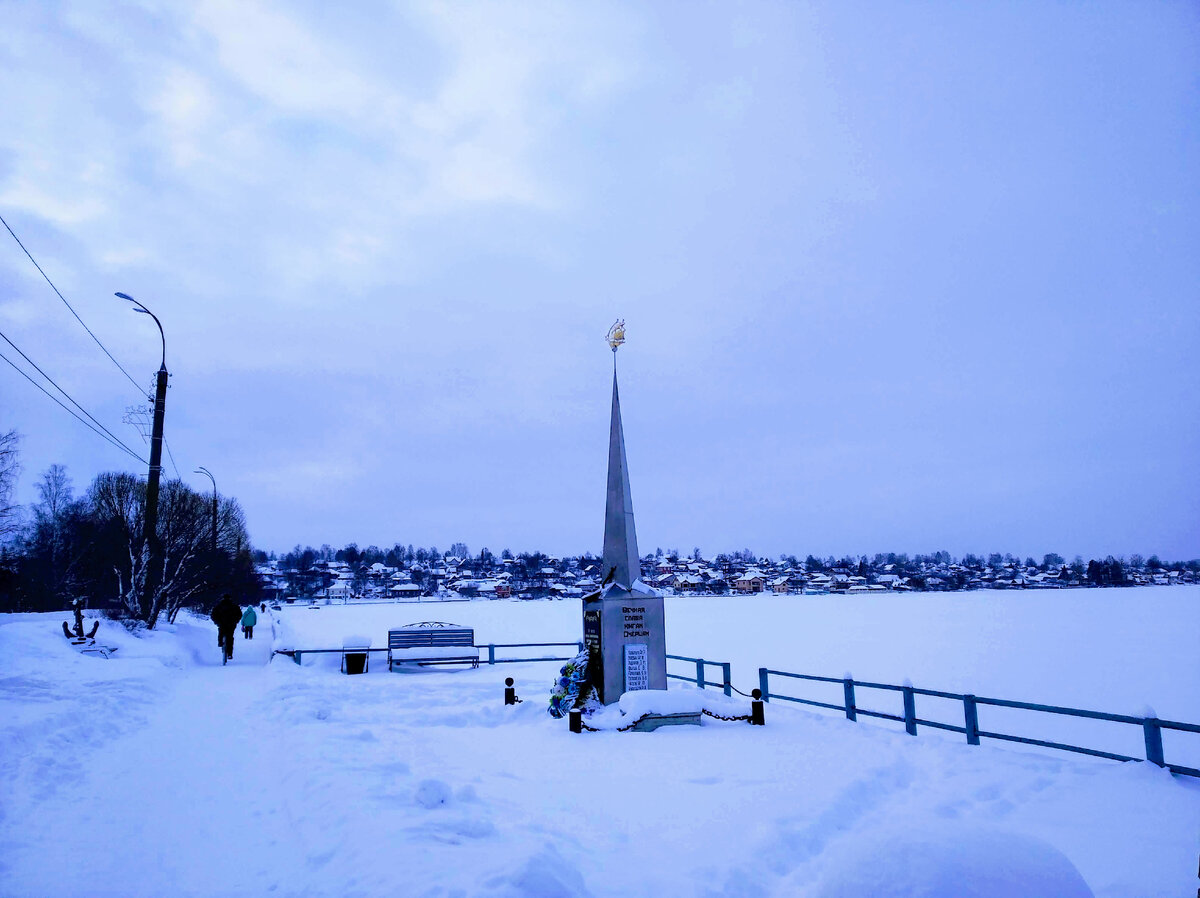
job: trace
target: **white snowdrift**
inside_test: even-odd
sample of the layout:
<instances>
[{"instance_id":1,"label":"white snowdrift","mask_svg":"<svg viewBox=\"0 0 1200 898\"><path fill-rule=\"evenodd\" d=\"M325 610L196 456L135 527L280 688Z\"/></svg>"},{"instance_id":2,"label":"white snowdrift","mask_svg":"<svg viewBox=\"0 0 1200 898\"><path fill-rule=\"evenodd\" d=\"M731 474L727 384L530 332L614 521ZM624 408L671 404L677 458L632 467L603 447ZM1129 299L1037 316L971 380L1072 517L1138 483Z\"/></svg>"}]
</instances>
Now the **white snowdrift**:
<instances>
[{"instance_id":1,"label":"white snowdrift","mask_svg":"<svg viewBox=\"0 0 1200 898\"><path fill-rule=\"evenodd\" d=\"M1063 853L1044 840L985 826L939 826L919 825L914 828L906 826L862 836L854 844L843 845L832 851L822 881L809 893L815 898L1027 898L1094 898L1078 870Z\"/></svg>"}]
</instances>

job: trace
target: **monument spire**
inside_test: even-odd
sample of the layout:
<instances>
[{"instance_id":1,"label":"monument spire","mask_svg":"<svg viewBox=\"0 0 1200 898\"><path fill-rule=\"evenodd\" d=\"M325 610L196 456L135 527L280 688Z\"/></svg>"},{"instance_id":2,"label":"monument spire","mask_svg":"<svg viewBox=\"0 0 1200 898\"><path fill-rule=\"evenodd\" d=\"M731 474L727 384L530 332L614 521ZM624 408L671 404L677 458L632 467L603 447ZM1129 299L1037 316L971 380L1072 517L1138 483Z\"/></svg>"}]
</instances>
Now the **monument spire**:
<instances>
[{"instance_id":1,"label":"monument spire","mask_svg":"<svg viewBox=\"0 0 1200 898\"><path fill-rule=\"evenodd\" d=\"M615 358L616 349L625 341L624 320L618 320L608 332L607 341L614 353L614 366L603 556L603 580L598 590L583 597L583 640L588 653L587 677L601 704L613 704L627 691L667 689L664 606L662 596L640 581L640 566L623 432Z\"/></svg>"},{"instance_id":2,"label":"monument spire","mask_svg":"<svg viewBox=\"0 0 1200 898\"><path fill-rule=\"evenodd\" d=\"M614 369L608 467L608 473L603 556L603 568L606 580L629 591L640 578L640 566L621 417L617 376Z\"/></svg>"}]
</instances>

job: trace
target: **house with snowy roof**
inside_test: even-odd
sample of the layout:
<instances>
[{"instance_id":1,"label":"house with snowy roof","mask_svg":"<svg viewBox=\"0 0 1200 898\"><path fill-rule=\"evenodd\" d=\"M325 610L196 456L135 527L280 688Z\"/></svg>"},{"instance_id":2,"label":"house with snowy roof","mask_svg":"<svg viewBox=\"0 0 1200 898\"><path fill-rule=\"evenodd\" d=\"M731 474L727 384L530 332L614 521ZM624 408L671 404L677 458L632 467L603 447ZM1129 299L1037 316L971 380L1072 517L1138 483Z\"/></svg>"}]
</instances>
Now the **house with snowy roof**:
<instances>
[{"instance_id":1,"label":"house with snowy roof","mask_svg":"<svg viewBox=\"0 0 1200 898\"><path fill-rule=\"evenodd\" d=\"M762 574L758 571L753 569L744 573L734 581L734 588L738 593L747 594L759 593L763 591L765 586L765 580Z\"/></svg>"}]
</instances>

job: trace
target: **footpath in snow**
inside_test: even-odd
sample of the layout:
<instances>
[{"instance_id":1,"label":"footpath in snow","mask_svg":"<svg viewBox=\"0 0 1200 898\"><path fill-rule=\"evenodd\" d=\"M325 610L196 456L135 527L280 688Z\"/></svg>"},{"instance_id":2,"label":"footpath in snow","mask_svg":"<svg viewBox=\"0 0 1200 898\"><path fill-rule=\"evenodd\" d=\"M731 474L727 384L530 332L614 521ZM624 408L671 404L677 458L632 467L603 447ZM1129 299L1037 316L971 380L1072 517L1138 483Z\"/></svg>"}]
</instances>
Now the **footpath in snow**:
<instances>
[{"instance_id":1,"label":"footpath in snow","mask_svg":"<svg viewBox=\"0 0 1200 898\"><path fill-rule=\"evenodd\" d=\"M336 656L316 656L301 668L282 657L269 664L271 620L263 620L252 643L238 638L233 664L222 668L212 625L193 617L138 638L109 623L101 629L120 649L112 660L80 656L56 631L60 615L7 615L0 625L0 895L210 895L367 896L396 893L430 896L846 896L900 894L905 882L941 883L936 895L1093 895L1114 898L1195 894L1200 825L1200 783L1153 768L995 746L970 747L931 731L918 737L772 703L765 728L714 721L642 734L572 734L544 711L556 664L544 663L387 673L377 654L367 676L340 675ZM513 628L535 642L571 637L576 605L563 603L449 605L441 616L478 626L496 625L480 640L513 641ZM374 618L408 624L413 611L325 607L279 611L276 632L333 646L345 633L374 632ZM514 676L522 705L502 706L503 677Z\"/></svg>"}]
</instances>

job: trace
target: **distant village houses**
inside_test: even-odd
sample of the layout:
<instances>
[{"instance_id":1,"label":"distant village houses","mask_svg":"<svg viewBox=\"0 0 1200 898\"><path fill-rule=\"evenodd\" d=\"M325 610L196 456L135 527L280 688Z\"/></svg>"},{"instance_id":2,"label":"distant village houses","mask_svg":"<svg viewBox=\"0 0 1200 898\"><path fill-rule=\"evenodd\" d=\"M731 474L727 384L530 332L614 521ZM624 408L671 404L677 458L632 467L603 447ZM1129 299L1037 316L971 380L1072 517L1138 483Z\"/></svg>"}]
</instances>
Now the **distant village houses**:
<instances>
[{"instance_id":1,"label":"distant village houses","mask_svg":"<svg viewBox=\"0 0 1200 898\"><path fill-rule=\"evenodd\" d=\"M956 559L943 552L913 556L890 554L869 558L759 557L745 551L706 558L696 549L690 557L656 550L642 559L642 580L669 595L795 596L834 595L856 596L903 592L981 590L1027 590L1200 583L1200 560L1165 564L1155 556L1068 562L1051 552L1038 561L997 554ZM599 559L590 554L561 558L540 553L494 555L485 549L475 556L459 543L449 553L397 545L385 552L373 546L361 551L353 544L337 551L329 547L296 549L282 556L258 553L256 569L269 599L286 602L418 602L432 600L576 600L596 590L604 578Z\"/></svg>"}]
</instances>

